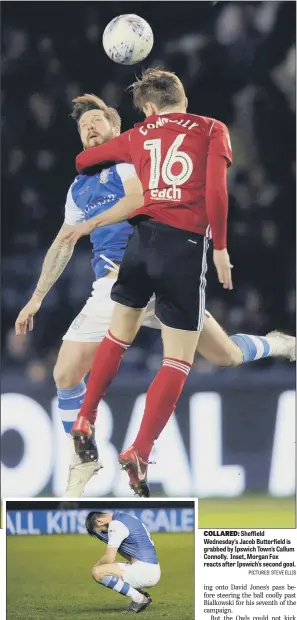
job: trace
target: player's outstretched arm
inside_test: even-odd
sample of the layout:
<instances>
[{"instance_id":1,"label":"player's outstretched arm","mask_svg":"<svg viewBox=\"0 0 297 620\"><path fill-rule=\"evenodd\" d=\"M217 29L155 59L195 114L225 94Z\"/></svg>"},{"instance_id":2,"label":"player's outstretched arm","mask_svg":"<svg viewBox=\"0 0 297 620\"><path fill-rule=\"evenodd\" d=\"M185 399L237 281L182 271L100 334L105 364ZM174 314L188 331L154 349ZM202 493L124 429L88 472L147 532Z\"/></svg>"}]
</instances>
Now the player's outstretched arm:
<instances>
[{"instance_id":1,"label":"player's outstretched arm","mask_svg":"<svg viewBox=\"0 0 297 620\"><path fill-rule=\"evenodd\" d=\"M15 329L17 335L24 334L33 330L34 322L34 317L40 308L43 300L46 295L63 272L73 253L75 243L71 239L66 243L62 240L65 233L74 227L64 223L55 239L49 249L44 259L40 276L34 292L31 298L24 308L20 312L16 320Z\"/></svg>"},{"instance_id":2,"label":"player's outstretched arm","mask_svg":"<svg viewBox=\"0 0 297 620\"><path fill-rule=\"evenodd\" d=\"M103 162L124 162L131 163L132 161L130 150L130 136L131 130L127 131L119 136L104 144L87 149L81 152L76 158L76 168L79 173L81 173L88 168Z\"/></svg>"},{"instance_id":3,"label":"player's outstretched arm","mask_svg":"<svg viewBox=\"0 0 297 620\"><path fill-rule=\"evenodd\" d=\"M135 210L143 206L144 202L142 188L142 186L137 176L131 178L124 182L125 196L113 207L94 218L95 227L101 227L123 221L129 218Z\"/></svg>"},{"instance_id":4,"label":"player's outstretched arm","mask_svg":"<svg viewBox=\"0 0 297 620\"><path fill-rule=\"evenodd\" d=\"M70 241L75 244L81 236L89 235L96 229L94 228L102 227L127 220L135 210L143 206L143 198L142 187L138 177L133 177L124 182L125 196L114 206L99 215L94 217L87 221L77 225L63 234L62 240L66 243Z\"/></svg>"}]
</instances>

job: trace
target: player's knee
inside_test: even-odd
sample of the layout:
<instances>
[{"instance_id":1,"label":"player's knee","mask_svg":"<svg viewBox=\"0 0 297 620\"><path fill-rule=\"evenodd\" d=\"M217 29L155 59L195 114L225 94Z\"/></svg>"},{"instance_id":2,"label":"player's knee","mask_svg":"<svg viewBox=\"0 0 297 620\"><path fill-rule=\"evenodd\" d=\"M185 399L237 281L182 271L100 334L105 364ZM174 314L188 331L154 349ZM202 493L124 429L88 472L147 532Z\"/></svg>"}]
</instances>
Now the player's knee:
<instances>
[{"instance_id":1,"label":"player's knee","mask_svg":"<svg viewBox=\"0 0 297 620\"><path fill-rule=\"evenodd\" d=\"M108 569L106 565L95 565L92 570L91 575L92 573L92 577L95 581L100 583L103 579L109 575L109 573Z\"/></svg>"},{"instance_id":2,"label":"player's knee","mask_svg":"<svg viewBox=\"0 0 297 620\"><path fill-rule=\"evenodd\" d=\"M54 368L53 373L54 380L57 387L61 389L69 389L75 386L81 382L82 378L79 367L77 368L70 366L65 366L57 362Z\"/></svg>"},{"instance_id":3,"label":"player's knee","mask_svg":"<svg viewBox=\"0 0 297 620\"><path fill-rule=\"evenodd\" d=\"M97 582L102 578L102 575L100 570L100 566L96 566L96 564L92 569L91 574L92 578Z\"/></svg>"},{"instance_id":4,"label":"player's knee","mask_svg":"<svg viewBox=\"0 0 297 620\"><path fill-rule=\"evenodd\" d=\"M242 353L240 349L233 341L229 339L229 345L219 359L219 363L217 365L225 367L232 367L237 366L242 364L243 360Z\"/></svg>"}]
</instances>

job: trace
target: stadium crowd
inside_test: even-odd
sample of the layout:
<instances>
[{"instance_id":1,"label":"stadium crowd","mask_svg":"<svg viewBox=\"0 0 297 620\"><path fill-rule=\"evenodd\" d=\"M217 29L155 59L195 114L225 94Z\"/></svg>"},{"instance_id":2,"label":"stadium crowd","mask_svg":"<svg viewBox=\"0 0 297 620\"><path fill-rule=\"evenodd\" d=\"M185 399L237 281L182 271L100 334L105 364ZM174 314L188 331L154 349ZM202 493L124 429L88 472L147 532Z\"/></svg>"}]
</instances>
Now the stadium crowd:
<instances>
[{"instance_id":1,"label":"stadium crowd","mask_svg":"<svg viewBox=\"0 0 297 620\"><path fill-rule=\"evenodd\" d=\"M226 123L230 130L235 162L229 173L229 251L234 267L234 292L225 292L218 284L209 258L207 307L229 332L265 333L274 327L294 334L295 313L295 2L269 2L222 2L214 6L209 2L170 3L170 17L164 37L164 15L168 2L133 4L133 11L138 12L151 23L155 36L155 47L145 65L161 65L175 71L185 84L191 112L216 118ZM63 275L47 297L36 319L34 331L27 337L14 336L14 321L19 311L28 299L38 278L43 257L62 223L66 192L75 175L74 158L81 149L77 128L70 117L72 97L85 92L93 92L118 108L123 120L123 130L129 128L138 118L126 89L140 67L121 67L110 61L101 48L101 38L105 25L117 14L131 12L131 2L74 2L50 2L34 3L3 3L2 14L2 130L4 155L2 165L2 350L4 371L12 368L25 372L34 382L49 379L61 338L89 295L93 276L90 264L91 247L88 238L81 241ZM160 362L161 346L159 335L153 330L142 330L125 359L124 369L155 369ZM214 369L201 360L196 363L196 368L209 373Z\"/></svg>"}]
</instances>

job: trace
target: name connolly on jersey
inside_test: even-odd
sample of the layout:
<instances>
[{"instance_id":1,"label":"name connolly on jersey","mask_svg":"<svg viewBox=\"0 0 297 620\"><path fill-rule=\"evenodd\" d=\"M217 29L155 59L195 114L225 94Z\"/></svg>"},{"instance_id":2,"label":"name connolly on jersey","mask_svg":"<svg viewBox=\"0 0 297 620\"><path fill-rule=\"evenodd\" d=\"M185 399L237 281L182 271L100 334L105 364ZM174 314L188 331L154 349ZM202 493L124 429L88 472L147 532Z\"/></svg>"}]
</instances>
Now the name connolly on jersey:
<instances>
[{"instance_id":1,"label":"name connolly on jersey","mask_svg":"<svg viewBox=\"0 0 297 620\"><path fill-rule=\"evenodd\" d=\"M156 189L150 190L150 195L151 199L158 200L164 200L177 201L177 202L181 200L181 191L180 187L172 186L167 188L161 189Z\"/></svg>"},{"instance_id":2,"label":"name connolly on jersey","mask_svg":"<svg viewBox=\"0 0 297 620\"><path fill-rule=\"evenodd\" d=\"M142 135L147 135L149 129L153 129L161 127L165 124L168 123L174 123L187 128L190 130L200 125L197 123L193 122L189 119L185 121L184 119L176 120L171 119L164 117L157 119L156 123L149 123L145 126L140 126L139 130Z\"/></svg>"}]
</instances>

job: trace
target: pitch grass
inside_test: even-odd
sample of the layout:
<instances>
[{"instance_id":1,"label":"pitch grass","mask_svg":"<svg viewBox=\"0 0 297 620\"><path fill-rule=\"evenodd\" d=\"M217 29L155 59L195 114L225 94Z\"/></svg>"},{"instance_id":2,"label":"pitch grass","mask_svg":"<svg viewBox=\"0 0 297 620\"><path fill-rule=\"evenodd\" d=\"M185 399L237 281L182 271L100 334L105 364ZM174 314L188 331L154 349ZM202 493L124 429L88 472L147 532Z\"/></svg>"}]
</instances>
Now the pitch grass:
<instances>
[{"instance_id":1,"label":"pitch grass","mask_svg":"<svg viewBox=\"0 0 297 620\"><path fill-rule=\"evenodd\" d=\"M121 612L127 608L130 599L95 583L91 577L91 569L94 564L104 553L105 545L85 535L47 535L42 536L8 536L7 541L7 620L81 620L122 619ZM153 536L160 562L162 574L159 584L150 590L154 603L144 612L142 617L153 620L194 620L194 533L158 533Z\"/></svg>"},{"instance_id":2,"label":"pitch grass","mask_svg":"<svg viewBox=\"0 0 297 620\"><path fill-rule=\"evenodd\" d=\"M295 497L285 498L277 498L261 495L246 495L242 497L231 499L209 499L199 500L198 522L200 528L257 528L261 529L270 528L296 528Z\"/></svg>"}]
</instances>

